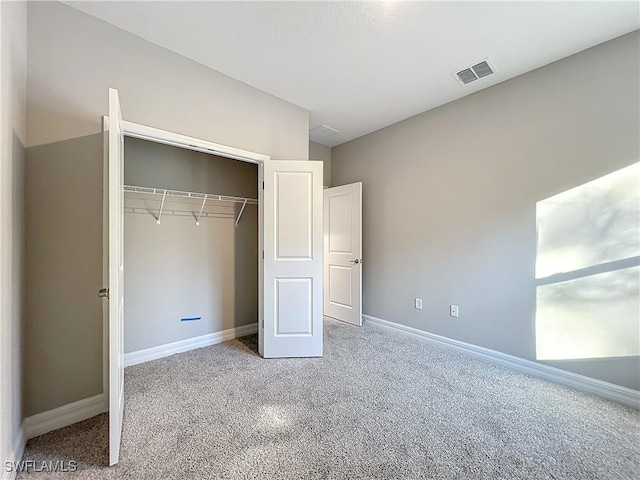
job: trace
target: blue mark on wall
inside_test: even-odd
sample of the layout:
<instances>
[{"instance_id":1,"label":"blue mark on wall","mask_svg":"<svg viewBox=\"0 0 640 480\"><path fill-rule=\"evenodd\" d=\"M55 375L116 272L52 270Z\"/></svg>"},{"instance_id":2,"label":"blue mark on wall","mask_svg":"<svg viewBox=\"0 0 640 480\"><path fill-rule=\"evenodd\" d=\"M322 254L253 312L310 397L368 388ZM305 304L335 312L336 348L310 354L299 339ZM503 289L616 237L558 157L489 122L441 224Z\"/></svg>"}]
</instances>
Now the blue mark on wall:
<instances>
[{"instance_id":1,"label":"blue mark on wall","mask_svg":"<svg viewBox=\"0 0 640 480\"><path fill-rule=\"evenodd\" d=\"M188 321L194 321L201 320L202 317L184 317L186 318L181 318L182 323L183 322Z\"/></svg>"}]
</instances>

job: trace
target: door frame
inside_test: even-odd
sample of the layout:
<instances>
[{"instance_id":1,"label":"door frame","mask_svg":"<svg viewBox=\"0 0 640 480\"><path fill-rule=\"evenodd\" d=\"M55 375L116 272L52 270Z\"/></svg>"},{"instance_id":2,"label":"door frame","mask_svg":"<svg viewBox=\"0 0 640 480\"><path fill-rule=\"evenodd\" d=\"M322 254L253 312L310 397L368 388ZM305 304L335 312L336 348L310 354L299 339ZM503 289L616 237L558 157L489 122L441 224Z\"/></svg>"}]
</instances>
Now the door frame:
<instances>
[{"instance_id":1,"label":"door frame","mask_svg":"<svg viewBox=\"0 0 640 480\"><path fill-rule=\"evenodd\" d=\"M259 206L263 204L264 196L262 185L264 173L264 162L271 160L270 156L176 133L123 120L121 123L124 136L127 136L186 149L228 158L258 165L258 181L257 185ZM107 302L103 302L103 378L104 412L109 411L109 319L105 312ZM108 218L103 213L103 285L109 285L108 271L108 247L109 243L108 232ZM263 279L263 257L259 254L258 262L259 297L258 326L261 330L263 323L263 291L262 287ZM263 224L263 209L258 208L258 232L259 252L263 247L264 243ZM103 198L104 206L108 205L108 176L103 174ZM103 163L105 174L107 168L108 144L103 140ZM109 116L103 116L103 137L109 133Z\"/></svg>"}]
</instances>

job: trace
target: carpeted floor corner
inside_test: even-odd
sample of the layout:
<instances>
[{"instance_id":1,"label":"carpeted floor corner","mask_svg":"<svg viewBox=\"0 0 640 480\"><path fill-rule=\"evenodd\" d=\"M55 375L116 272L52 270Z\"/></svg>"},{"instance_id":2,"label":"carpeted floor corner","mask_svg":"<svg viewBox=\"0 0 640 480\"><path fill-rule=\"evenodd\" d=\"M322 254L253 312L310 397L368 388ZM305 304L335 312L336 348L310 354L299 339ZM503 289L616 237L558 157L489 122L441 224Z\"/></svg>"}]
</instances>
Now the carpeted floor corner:
<instances>
[{"instance_id":1,"label":"carpeted floor corner","mask_svg":"<svg viewBox=\"0 0 640 480\"><path fill-rule=\"evenodd\" d=\"M635 410L382 329L371 325L360 328L327 319L325 323L325 357L317 359L260 359L253 336L127 368L125 420L120 464L107 468L108 416L103 415L29 441L23 459L39 461L77 461L77 473L22 473L18 478L137 479L516 479L640 479L640 412Z\"/></svg>"}]
</instances>

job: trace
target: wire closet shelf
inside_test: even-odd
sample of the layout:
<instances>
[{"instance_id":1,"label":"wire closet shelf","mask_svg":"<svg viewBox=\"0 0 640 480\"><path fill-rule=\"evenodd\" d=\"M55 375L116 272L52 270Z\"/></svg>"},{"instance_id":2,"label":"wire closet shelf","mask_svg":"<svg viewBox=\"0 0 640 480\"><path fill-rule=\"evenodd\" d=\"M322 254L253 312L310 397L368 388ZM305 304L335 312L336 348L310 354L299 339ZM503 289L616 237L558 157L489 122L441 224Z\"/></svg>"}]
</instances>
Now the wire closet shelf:
<instances>
[{"instance_id":1,"label":"wire closet shelf","mask_svg":"<svg viewBox=\"0 0 640 480\"><path fill-rule=\"evenodd\" d=\"M163 216L167 215L192 217L199 226L201 218L226 218L235 219L236 228L247 205L258 205L258 199L205 193L191 192L157 188L124 185L124 207L125 213L142 214L151 214L159 225Z\"/></svg>"}]
</instances>

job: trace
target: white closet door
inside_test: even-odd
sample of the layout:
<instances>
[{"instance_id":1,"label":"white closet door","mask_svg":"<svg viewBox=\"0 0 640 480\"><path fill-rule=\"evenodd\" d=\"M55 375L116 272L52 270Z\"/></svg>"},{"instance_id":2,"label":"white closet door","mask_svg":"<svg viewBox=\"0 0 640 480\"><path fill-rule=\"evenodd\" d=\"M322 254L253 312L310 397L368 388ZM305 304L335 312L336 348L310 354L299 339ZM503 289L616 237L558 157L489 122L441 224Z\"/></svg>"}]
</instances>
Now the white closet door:
<instances>
[{"instance_id":1,"label":"white closet door","mask_svg":"<svg viewBox=\"0 0 640 480\"><path fill-rule=\"evenodd\" d=\"M264 188L261 205L263 212L264 258L262 271L263 307L263 323L259 329L261 353L265 358L284 357L314 357L323 355L323 236L322 201L323 195L322 162L308 161L270 161L264 162L263 171Z\"/></svg>"},{"instance_id":2,"label":"white closet door","mask_svg":"<svg viewBox=\"0 0 640 480\"><path fill-rule=\"evenodd\" d=\"M109 273L108 307L109 329L109 465L118 463L119 457L124 408L124 253L123 230L124 213L123 209L124 181L124 142L120 104L117 90L109 88L108 183L108 227L109 259L108 263Z\"/></svg>"}]
</instances>

